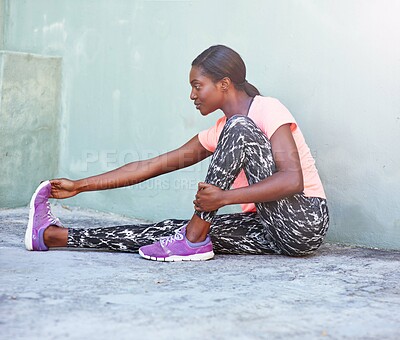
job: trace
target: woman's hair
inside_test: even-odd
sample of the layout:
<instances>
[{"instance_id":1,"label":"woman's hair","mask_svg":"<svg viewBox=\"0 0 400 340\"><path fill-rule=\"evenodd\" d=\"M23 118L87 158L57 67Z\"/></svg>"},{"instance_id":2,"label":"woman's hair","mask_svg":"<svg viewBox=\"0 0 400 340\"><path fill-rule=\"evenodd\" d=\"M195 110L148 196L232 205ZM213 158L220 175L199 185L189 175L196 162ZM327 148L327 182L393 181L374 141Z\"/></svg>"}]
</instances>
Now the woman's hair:
<instances>
[{"instance_id":1,"label":"woman's hair","mask_svg":"<svg viewBox=\"0 0 400 340\"><path fill-rule=\"evenodd\" d=\"M244 62L240 55L232 49L223 45L215 45L205 50L192 62L192 66L201 68L203 72L215 82L217 82L225 77L229 77L237 90L243 90L251 97L261 94L260 93L257 88L246 81L246 67Z\"/></svg>"}]
</instances>

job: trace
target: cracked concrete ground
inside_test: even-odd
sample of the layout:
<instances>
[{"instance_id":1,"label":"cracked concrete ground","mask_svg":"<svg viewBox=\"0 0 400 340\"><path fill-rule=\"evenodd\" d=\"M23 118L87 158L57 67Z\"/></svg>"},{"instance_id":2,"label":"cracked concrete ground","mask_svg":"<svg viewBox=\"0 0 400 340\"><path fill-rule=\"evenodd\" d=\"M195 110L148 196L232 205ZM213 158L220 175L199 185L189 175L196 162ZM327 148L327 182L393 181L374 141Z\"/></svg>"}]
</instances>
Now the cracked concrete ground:
<instances>
[{"instance_id":1,"label":"cracked concrete ground","mask_svg":"<svg viewBox=\"0 0 400 340\"><path fill-rule=\"evenodd\" d=\"M377 250L325 244L313 257L293 258L281 256L217 256L214 260L205 262L163 263L145 261L135 254L97 251L55 250L47 252L29 252L25 250L23 241L28 215L28 208L0 210L0 334L2 339L188 339L395 339L400 339L400 277L399 268L400 252ZM67 226L106 226L131 223L136 220L115 215L55 206L53 210Z\"/></svg>"}]
</instances>

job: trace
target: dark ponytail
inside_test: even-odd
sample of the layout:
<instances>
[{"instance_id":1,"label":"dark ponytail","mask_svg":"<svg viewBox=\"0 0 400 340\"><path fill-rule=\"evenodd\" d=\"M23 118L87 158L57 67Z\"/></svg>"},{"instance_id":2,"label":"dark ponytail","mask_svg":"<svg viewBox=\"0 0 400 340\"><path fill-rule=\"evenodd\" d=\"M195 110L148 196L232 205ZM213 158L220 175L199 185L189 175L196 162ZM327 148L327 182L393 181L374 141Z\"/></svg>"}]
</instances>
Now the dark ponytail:
<instances>
[{"instance_id":1,"label":"dark ponytail","mask_svg":"<svg viewBox=\"0 0 400 340\"><path fill-rule=\"evenodd\" d=\"M253 97L260 94L259 90L253 85L246 80L244 84L244 91L251 97Z\"/></svg>"},{"instance_id":2,"label":"dark ponytail","mask_svg":"<svg viewBox=\"0 0 400 340\"><path fill-rule=\"evenodd\" d=\"M246 68L244 62L238 53L226 46L222 45L215 45L202 52L192 63L192 66L201 68L205 74L211 78L215 83L226 77L230 78L236 89L244 91L251 97L261 94L260 93L257 88L246 81Z\"/></svg>"}]
</instances>

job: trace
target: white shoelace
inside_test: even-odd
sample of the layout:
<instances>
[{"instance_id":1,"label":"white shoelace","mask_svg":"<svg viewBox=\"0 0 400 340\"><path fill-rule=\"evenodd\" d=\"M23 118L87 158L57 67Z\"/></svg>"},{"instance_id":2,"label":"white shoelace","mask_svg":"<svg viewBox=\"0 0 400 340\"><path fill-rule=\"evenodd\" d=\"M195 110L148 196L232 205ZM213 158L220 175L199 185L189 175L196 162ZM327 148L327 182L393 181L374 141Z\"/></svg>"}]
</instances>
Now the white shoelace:
<instances>
[{"instance_id":1,"label":"white shoelace","mask_svg":"<svg viewBox=\"0 0 400 340\"><path fill-rule=\"evenodd\" d=\"M167 246L169 242L170 243L174 243L172 242L183 240L184 236L181 232L181 229L177 230L176 230L174 235L166 236L167 237L162 237L160 238L160 242L162 246Z\"/></svg>"},{"instance_id":2,"label":"white shoelace","mask_svg":"<svg viewBox=\"0 0 400 340\"><path fill-rule=\"evenodd\" d=\"M53 215L51 211L50 203L48 200L46 204L47 206L47 215L50 223L52 224L56 224L56 226L60 222L58 218Z\"/></svg>"}]
</instances>

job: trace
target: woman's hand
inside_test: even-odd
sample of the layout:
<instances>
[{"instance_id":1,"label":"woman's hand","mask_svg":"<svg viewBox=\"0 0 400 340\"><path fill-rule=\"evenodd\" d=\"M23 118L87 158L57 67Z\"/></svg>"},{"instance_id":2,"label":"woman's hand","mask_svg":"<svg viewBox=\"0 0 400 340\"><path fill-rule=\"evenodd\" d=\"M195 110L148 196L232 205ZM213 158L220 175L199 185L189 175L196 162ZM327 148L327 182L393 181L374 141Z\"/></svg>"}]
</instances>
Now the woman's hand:
<instances>
[{"instance_id":1,"label":"woman's hand","mask_svg":"<svg viewBox=\"0 0 400 340\"><path fill-rule=\"evenodd\" d=\"M79 192L76 188L75 181L70 180L68 179L62 178L60 179L56 179L50 180L51 186L51 193L50 198L54 198L61 199L72 197L78 194Z\"/></svg>"},{"instance_id":2,"label":"woman's hand","mask_svg":"<svg viewBox=\"0 0 400 340\"><path fill-rule=\"evenodd\" d=\"M193 202L195 210L201 212L205 211L207 212L216 210L227 204L223 201L225 200L225 191L216 186L201 182L198 185L198 191Z\"/></svg>"}]
</instances>

